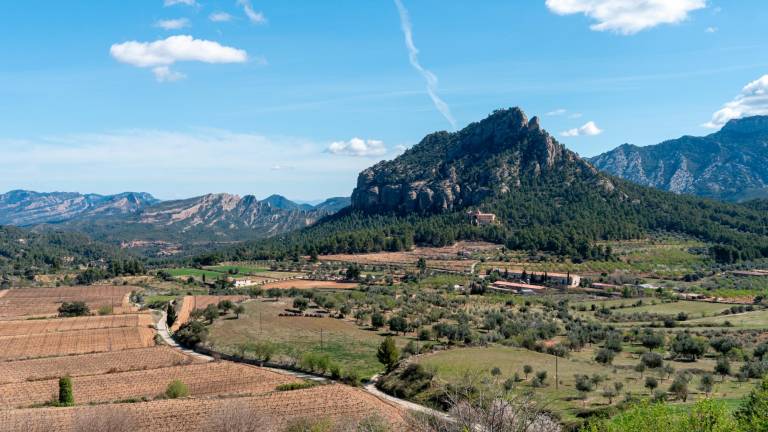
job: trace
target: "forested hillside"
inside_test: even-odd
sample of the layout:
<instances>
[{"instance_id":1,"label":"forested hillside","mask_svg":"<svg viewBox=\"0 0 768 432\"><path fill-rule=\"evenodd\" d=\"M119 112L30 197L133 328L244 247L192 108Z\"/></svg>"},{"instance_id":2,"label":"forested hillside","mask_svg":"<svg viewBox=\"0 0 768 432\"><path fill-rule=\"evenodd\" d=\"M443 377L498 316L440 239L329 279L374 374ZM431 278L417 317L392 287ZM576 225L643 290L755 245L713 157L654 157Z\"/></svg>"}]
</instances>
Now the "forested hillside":
<instances>
[{"instance_id":1,"label":"forested hillside","mask_svg":"<svg viewBox=\"0 0 768 432\"><path fill-rule=\"evenodd\" d=\"M718 202L691 196L682 196L638 185L600 173L541 129L534 118L529 122L520 109L499 110L486 119L457 132L432 134L402 156L363 171L353 194L353 206L306 229L266 241L246 243L226 249L200 260L290 257L295 255L408 249L414 243L439 246L462 240L476 239L502 243L512 249L544 251L580 259L601 259L609 257L612 252L597 245L600 240L635 239L656 231L681 233L710 243L712 256L722 263L768 257L768 214L758 208ZM470 224L465 211L476 207L496 214L500 223L481 227Z\"/></svg>"}]
</instances>

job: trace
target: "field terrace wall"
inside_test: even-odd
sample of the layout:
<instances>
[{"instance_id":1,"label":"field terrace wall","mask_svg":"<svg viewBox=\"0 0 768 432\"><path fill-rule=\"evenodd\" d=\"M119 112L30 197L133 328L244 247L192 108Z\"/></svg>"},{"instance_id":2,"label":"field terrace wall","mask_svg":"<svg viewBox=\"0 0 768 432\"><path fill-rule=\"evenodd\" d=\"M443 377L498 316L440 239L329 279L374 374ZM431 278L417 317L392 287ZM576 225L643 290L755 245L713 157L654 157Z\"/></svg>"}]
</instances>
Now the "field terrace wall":
<instances>
[{"instance_id":1,"label":"field terrace wall","mask_svg":"<svg viewBox=\"0 0 768 432\"><path fill-rule=\"evenodd\" d=\"M311 420L329 419L343 424L374 416L382 418L389 424L391 432L403 432L407 430L405 414L401 409L359 389L341 385L323 385L307 389L271 393L253 397L163 400L139 403L81 406L70 408L51 408L0 410L0 420L5 432L41 432L45 431L74 432L81 430L109 430L119 426L124 430L160 432L206 432L212 430L226 430L227 425L235 425L240 420L259 423L250 429L262 432L281 432L291 419L307 418ZM84 429L84 425L93 428Z\"/></svg>"},{"instance_id":2,"label":"field terrace wall","mask_svg":"<svg viewBox=\"0 0 768 432\"><path fill-rule=\"evenodd\" d=\"M171 328L172 332L178 330L180 326L189 321L192 312L196 309L204 309L209 305L217 305L220 301L229 300L234 303L244 301L250 297L243 295L229 295L215 296L203 295L201 296L184 296L179 305L176 306L177 314L177 319Z\"/></svg>"}]
</instances>

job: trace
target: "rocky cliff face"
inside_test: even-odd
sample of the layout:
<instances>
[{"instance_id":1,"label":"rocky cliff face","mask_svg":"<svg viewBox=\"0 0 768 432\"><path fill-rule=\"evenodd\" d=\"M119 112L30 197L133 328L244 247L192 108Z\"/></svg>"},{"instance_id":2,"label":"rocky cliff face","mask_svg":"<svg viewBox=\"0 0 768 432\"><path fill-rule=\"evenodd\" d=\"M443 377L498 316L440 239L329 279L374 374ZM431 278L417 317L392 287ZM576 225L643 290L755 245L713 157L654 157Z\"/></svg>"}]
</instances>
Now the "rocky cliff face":
<instances>
[{"instance_id":1,"label":"rocky cliff face","mask_svg":"<svg viewBox=\"0 0 768 432\"><path fill-rule=\"evenodd\" d=\"M78 193L60 192L44 193L22 190L16 190L0 195L0 225L9 225L26 226L44 223L57 223L85 217L118 215L123 214L132 214L159 202L152 195L145 193L128 192L115 195L82 194Z\"/></svg>"},{"instance_id":2,"label":"rocky cliff face","mask_svg":"<svg viewBox=\"0 0 768 432\"><path fill-rule=\"evenodd\" d=\"M526 181L556 172L568 181L579 178L594 182L596 186L610 190L613 186L608 178L598 174L596 170L562 145L540 127L538 118L528 119L518 107L497 111L482 121L474 123L455 133L439 132L428 135L418 144L394 160L381 162L361 172L352 195L352 207L365 211L426 212L443 212L474 205L488 197L504 195L512 189L523 187Z\"/></svg>"},{"instance_id":3,"label":"rocky cliff face","mask_svg":"<svg viewBox=\"0 0 768 432\"><path fill-rule=\"evenodd\" d=\"M640 184L678 193L693 194L721 200L734 201L768 197L768 116L755 116L728 122L719 132L703 137L687 136L646 147L625 144L611 151L592 158L591 162L599 169Z\"/></svg>"}]
</instances>

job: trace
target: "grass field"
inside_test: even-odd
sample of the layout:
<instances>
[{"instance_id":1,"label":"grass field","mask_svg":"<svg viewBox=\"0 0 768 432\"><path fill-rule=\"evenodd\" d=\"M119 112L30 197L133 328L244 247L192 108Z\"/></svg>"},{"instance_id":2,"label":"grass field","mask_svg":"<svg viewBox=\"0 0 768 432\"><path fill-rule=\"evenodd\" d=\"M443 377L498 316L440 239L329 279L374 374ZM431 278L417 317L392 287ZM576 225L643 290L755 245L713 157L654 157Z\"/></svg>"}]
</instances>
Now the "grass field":
<instances>
[{"instance_id":1,"label":"grass field","mask_svg":"<svg viewBox=\"0 0 768 432\"><path fill-rule=\"evenodd\" d=\"M186 277L193 276L191 277L201 278L204 276L208 279L212 281L218 278L226 275L226 274L216 271L193 268L169 268L163 270L167 272L172 276L177 277Z\"/></svg>"},{"instance_id":2,"label":"grass field","mask_svg":"<svg viewBox=\"0 0 768 432\"><path fill-rule=\"evenodd\" d=\"M222 273L228 273L232 271L236 272L235 276L236 275L257 275L270 270L267 268L245 265L218 265L216 266L210 266L204 267L204 269Z\"/></svg>"},{"instance_id":3,"label":"grass field","mask_svg":"<svg viewBox=\"0 0 768 432\"><path fill-rule=\"evenodd\" d=\"M209 340L216 349L231 353L236 352L237 345L250 341L270 341L276 344L278 349L278 356L299 356L305 352L325 353L346 370L355 370L363 377L369 377L383 369L376 357L376 350L383 337L377 332L363 329L350 321L332 318L280 317L279 314L291 306L287 299L279 302L253 301L245 303L246 313L236 320L217 320L210 329ZM323 348L320 347L322 329ZM401 344L405 344L405 338L400 339Z\"/></svg>"}]
</instances>

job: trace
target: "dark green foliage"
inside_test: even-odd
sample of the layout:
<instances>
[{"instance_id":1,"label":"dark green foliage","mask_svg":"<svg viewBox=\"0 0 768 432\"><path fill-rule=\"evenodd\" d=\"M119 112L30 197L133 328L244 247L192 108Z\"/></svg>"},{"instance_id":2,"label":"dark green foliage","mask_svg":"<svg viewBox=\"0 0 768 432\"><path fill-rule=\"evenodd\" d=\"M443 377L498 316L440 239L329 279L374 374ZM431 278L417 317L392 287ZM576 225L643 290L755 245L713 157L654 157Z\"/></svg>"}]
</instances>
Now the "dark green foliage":
<instances>
[{"instance_id":1,"label":"dark green foliage","mask_svg":"<svg viewBox=\"0 0 768 432\"><path fill-rule=\"evenodd\" d=\"M611 364L615 356L615 352L613 350L602 348L597 351L595 358L596 361L603 364Z\"/></svg>"},{"instance_id":2,"label":"dark green foliage","mask_svg":"<svg viewBox=\"0 0 768 432\"><path fill-rule=\"evenodd\" d=\"M193 320L182 325L174 334L175 339L182 345L193 348L195 346L199 343L205 341L208 335L208 330L203 323Z\"/></svg>"},{"instance_id":3,"label":"dark green foliage","mask_svg":"<svg viewBox=\"0 0 768 432\"><path fill-rule=\"evenodd\" d=\"M663 358L660 354L653 352L646 352L641 355L641 361L645 366L646 368L651 369L655 369L659 368L663 366Z\"/></svg>"},{"instance_id":4,"label":"dark green foliage","mask_svg":"<svg viewBox=\"0 0 768 432\"><path fill-rule=\"evenodd\" d=\"M736 412L735 417L739 425L743 431L764 432L768 432L768 376L766 376L752 391L744 400Z\"/></svg>"},{"instance_id":5,"label":"dark green foliage","mask_svg":"<svg viewBox=\"0 0 768 432\"><path fill-rule=\"evenodd\" d=\"M216 306L211 304L211 305L206 306L206 307L203 311L202 315L209 323L213 323L214 320L220 316L220 314L219 310Z\"/></svg>"},{"instance_id":6,"label":"dark green foliage","mask_svg":"<svg viewBox=\"0 0 768 432\"><path fill-rule=\"evenodd\" d=\"M58 404L61 406L72 406L75 404L72 379L68 375L59 379L59 387Z\"/></svg>"},{"instance_id":7,"label":"dark green foliage","mask_svg":"<svg viewBox=\"0 0 768 432\"><path fill-rule=\"evenodd\" d=\"M177 314L173 305L173 304L169 302L166 308L166 323L169 329L176 322L177 318Z\"/></svg>"},{"instance_id":8,"label":"dark green foliage","mask_svg":"<svg viewBox=\"0 0 768 432\"><path fill-rule=\"evenodd\" d=\"M181 381L177 379L169 383L164 394L166 398L173 399L189 396L189 391L188 386Z\"/></svg>"},{"instance_id":9,"label":"dark green foliage","mask_svg":"<svg viewBox=\"0 0 768 432\"><path fill-rule=\"evenodd\" d=\"M298 310L303 311L307 309L309 305L309 301L307 298L303 297L295 297L293 301L293 308Z\"/></svg>"},{"instance_id":10,"label":"dark green foliage","mask_svg":"<svg viewBox=\"0 0 768 432\"><path fill-rule=\"evenodd\" d=\"M681 358L693 361L695 361L706 352L708 344L704 339L692 336L686 332L680 332L675 336L670 345L670 349L676 358Z\"/></svg>"},{"instance_id":11,"label":"dark green foliage","mask_svg":"<svg viewBox=\"0 0 768 432\"><path fill-rule=\"evenodd\" d=\"M377 351L377 358L379 362L383 364L388 372L389 372L394 368L397 363L399 359L399 352L392 337L387 336L382 342L379 347Z\"/></svg>"},{"instance_id":12,"label":"dark green foliage","mask_svg":"<svg viewBox=\"0 0 768 432\"><path fill-rule=\"evenodd\" d=\"M385 324L385 319L384 315L379 312L374 312L371 316L371 326L376 329L378 329L384 326Z\"/></svg>"},{"instance_id":13,"label":"dark green foliage","mask_svg":"<svg viewBox=\"0 0 768 432\"><path fill-rule=\"evenodd\" d=\"M408 329L408 322L404 317L400 316L394 316L389 319L388 323L390 330L395 333L401 333L399 332L405 333Z\"/></svg>"},{"instance_id":14,"label":"dark green foliage","mask_svg":"<svg viewBox=\"0 0 768 432\"><path fill-rule=\"evenodd\" d=\"M90 311L88 307L84 302L80 301L73 302L66 302L62 303L58 310L59 316L62 317L76 317L89 315Z\"/></svg>"},{"instance_id":15,"label":"dark green foliage","mask_svg":"<svg viewBox=\"0 0 768 432\"><path fill-rule=\"evenodd\" d=\"M402 398L410 398L428 389L433 379L433 374L429 372L419 363L412 363L403 368L384 376L378 383L377 386L384 391L397 397Z\"/></svg>"}]
</instances>

